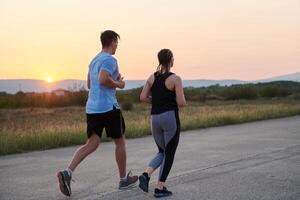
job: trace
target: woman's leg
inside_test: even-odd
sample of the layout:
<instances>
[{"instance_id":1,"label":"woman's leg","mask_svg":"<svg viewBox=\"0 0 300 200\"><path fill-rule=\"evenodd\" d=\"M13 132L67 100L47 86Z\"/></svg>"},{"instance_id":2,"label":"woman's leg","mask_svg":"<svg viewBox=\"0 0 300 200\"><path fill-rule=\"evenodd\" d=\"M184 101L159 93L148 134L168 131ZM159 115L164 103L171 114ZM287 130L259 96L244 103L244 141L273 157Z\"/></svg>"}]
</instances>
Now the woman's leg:
<instances>
[{"instance_id":1,"label":"woman's leg","mask_svg":"<svg viewBox=\"0 0 300 200\"><path fill-rule=\"evenodd\" d=\"M159 151L150 162L146 170L147 173L149 177L152 175L152 174L161 164L164 156L165 144L164 138L163 131L160 126L160 119L159 115L152 115L151 118L151 131L154 139Z\"/></svg>"},{"instance_id":2,"label":"woman's leg","mask_svg":"<svg viewBox=\"0 0 300 200\"><path fill-rule=\"evenodd\" d=\"M147 168L144 173L140 176L139 177L139 186L143 191L148 192L149 182L151 176L154 171L161 165L164 155L164 147L165 145L163 133L162 129L160 127L160 119L158 115L152 115L151 118L151 128L152 134L159 151L150 162Z\"/></svg>"},{"instance_id":3,"label":"woman's leg","mask_svg":"<svg viewBox=\"0 0 300 200\"><path fill-rule=\"evenodd\" d=\"M165 182L167 178L172 167L177 147L179 142L180 130L180 123L178 113L177 111L169 111L171 112L166 112L162 117L162 124L164 124L164 130L166 130L164 133L164 139L166 143L166 145L164 153L164 157L160 170L159 180L157 185L158 189L162 190L165 184Z\"/></svg>"},{"instance_id":4,"label":"woman's leg","mask_svg":"<svg viewBox=\"0 0 300 200\"><path fill-rule=\"evenodd\" d=\"M159 166L160 166L164 158L164 151L161 147L160 148L157 144L158 150L159 151L150 162L146 170L146 172L150 178L152 174Z\"/></svg>"}]
</instances>

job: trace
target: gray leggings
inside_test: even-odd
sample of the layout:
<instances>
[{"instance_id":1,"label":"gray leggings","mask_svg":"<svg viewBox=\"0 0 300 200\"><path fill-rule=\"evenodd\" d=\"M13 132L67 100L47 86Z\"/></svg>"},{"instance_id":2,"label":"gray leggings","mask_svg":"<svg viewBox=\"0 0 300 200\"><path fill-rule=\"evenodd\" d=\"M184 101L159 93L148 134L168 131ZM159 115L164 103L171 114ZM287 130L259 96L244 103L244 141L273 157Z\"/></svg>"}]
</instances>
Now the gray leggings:
<instances>
[{"instance_id":1,"label":"gray leggings","mask_svg":"<svg viewBox=\"0 0 300 200\"><path fill-rule=\"evenodd\" d=\"M151 127L153 136L159 151L151 161L150 160L149 166L155 170L160 166L159 182L165 182L168 176L170 171L173 164L175 153L178 145L180 133L180 122L178 112L177 110L168 111L160 114L151 115L151 122L152 120Z\"/></svg>"}]
</instances>

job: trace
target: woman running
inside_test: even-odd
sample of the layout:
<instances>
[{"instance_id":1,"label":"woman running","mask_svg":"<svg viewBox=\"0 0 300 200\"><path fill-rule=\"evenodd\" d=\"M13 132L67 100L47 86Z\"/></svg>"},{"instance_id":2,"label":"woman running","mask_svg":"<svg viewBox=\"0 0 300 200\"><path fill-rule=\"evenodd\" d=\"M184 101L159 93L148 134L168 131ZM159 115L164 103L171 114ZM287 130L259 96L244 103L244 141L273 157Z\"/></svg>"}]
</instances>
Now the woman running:
<instances>
[{"instance_id":1,"label":"woman running","mask_svg":"<svg viewBox=\"0 0 300 200\"><path fill-rule=\"evenodd\" d=\"M178 111L178 106L182 107L186 105L186 102L183 90L182 81L180 77L169 70L172 68L174 61L173 53L168 49L161 49L158 54L158 58L159 64L155 73L149 77L140 95L140 100L152 104L151 115L151 130L156 144L158 148L158 152L150 162L146 170L139 178L139 186L143 191L148 192L149 181L152 174L159 166L160 168L159 179L156 187L154 191L154 197L163 197L172 195L172 192L165 187L165 183L171 169L179 140L180 130L180 123Z\"/></svg>"}]
</instances>

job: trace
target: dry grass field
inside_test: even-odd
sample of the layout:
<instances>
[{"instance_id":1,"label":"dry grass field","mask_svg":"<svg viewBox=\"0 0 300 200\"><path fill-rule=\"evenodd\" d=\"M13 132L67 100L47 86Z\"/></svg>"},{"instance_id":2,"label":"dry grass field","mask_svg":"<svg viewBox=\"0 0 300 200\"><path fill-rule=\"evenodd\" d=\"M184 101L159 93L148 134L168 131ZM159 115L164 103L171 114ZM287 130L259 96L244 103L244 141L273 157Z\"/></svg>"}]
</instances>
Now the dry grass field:
<instances>
[{"instance_id":1,"label":"dry grass field","mask_svg":"<svg viewBox=\"0 0 300 200\"><path fill-rule=\"evenodd\" d=\"M61 108L30 108L8 109L0 109L0 155L47 149L85 143L86 138L85 107L63 107ZM180 110L181 126L181 130L186 130L246 122L281 117L296 115L300 114L300 102L295 100L255 100L249 101L211 101L206 103L188 102L188 106ZM151 134L150 127L150 106L145 104L134 104L133 109L129 111L122 111L126 122L126 138L132 138ZM104 136L103 141L109 141Z\"/></svg>"}]
</instances>

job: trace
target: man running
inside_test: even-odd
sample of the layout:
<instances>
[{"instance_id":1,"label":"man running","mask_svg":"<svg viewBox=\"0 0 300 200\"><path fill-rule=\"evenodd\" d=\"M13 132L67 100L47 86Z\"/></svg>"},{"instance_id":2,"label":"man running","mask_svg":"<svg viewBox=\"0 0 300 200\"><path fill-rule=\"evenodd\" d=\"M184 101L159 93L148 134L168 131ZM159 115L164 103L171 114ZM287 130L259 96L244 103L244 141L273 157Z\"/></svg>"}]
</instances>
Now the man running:
<instances>
[{"instance_id":1,"label":"man running","mask_svg":"<svg viewBox=\"0 0 300 200\"><path fill-rule=\"evenodd\" d=\"M119 189L125 189L136 184L138 177L136 176L132 176L130 171L126 176L126 150L124 133L125 131L125 123L118 103L116 97L116 88L124 89L125 83L119 72L117 61L112 55L114 55L116 51L120 37L115 31L107 30L101 34L102 51L91 61L87 78L87 83L89 90L88 100L86 105L87 127L87 136L88 138L85 144L76 151L70 164L66 169L58 172L57 174L60 190L65 196L71 196L71 183L72 175L79 163L83 160L90 154L96 150L101 141L103 129L105 129L107 136L112 138L115 144L115 156L118 167L120 179L119 185Z\"/></svg>"}]
</instances>

